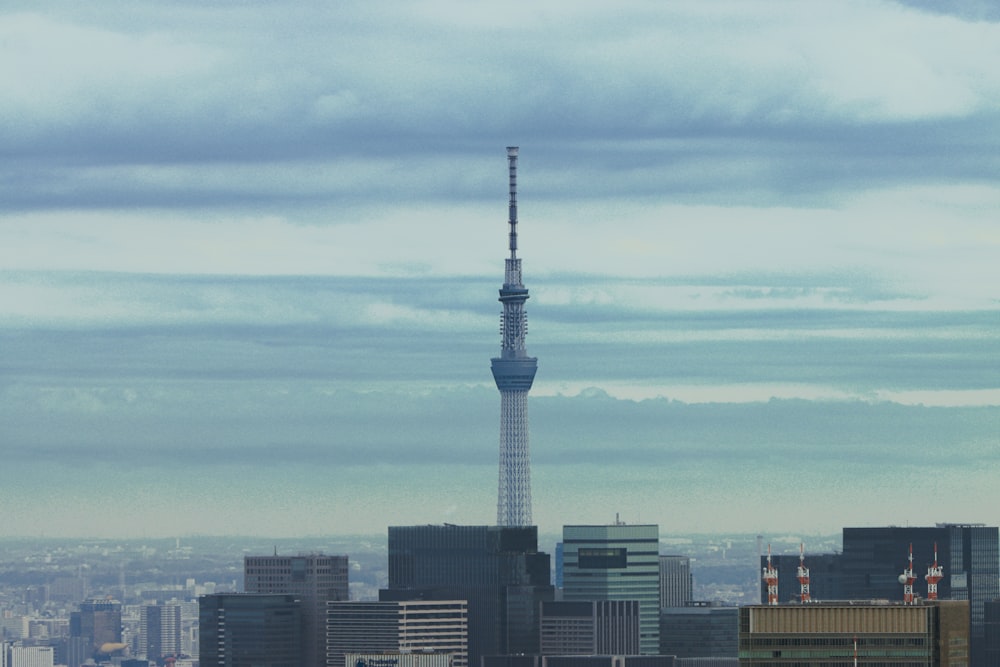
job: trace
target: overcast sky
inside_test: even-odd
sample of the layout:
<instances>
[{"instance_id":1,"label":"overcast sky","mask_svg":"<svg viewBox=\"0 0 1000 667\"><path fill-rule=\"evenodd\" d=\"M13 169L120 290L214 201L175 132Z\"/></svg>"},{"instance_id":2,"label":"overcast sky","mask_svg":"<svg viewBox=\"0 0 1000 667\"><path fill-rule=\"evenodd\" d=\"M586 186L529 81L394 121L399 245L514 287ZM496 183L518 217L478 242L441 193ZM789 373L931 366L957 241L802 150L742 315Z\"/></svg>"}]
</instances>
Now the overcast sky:
<instances>
[{"instance_id":1,"label":"overcast sky","mask_svg":"<svg viewBox=\"0 0 1000 667\"><path fill-rule=\"evenodd\" d=\"M488 367L499 347L497 295L506 254L507 145L519 145L520 252L530 298L528 350L540 360L530 403L535 521L546 531L571 523L657 522L662 530L823 534L845 526L1000 521L1000 51L1000 12L992 2L953 2L944 14L933 1L451 2L108 2L7 2L0 19L0 535L382 534L388 524L495 522L500 399Z\"/></svg>"}]
</instances>

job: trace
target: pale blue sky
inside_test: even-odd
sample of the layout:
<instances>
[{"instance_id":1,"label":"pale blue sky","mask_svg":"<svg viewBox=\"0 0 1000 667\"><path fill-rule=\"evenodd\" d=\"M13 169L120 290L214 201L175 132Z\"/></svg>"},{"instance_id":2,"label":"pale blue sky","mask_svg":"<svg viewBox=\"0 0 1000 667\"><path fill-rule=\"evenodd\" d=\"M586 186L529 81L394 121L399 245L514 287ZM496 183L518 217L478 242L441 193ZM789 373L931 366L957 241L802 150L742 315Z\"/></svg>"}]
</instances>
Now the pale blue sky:
<instances>
[{"instance_id":1,"label":"pale blue sky","mask_svg":"<svg viewBox=\"0 0 1000 667\"><path fill-rule=\"evenodd\" d=\"M484 7L462 2L223 3L197 2L8 3L0 13L0 452L6 480L0 488L3 535L126 535L382 533L387 524L494 521L499 400L488 366L499 348L497 295L506 251L506 145L520 145L520 252L530 296L528 349L540 362L531 402L535 518L544 530L615 518L659 522L663 530L830 533L845 525L1000 521L1000 273L1000 67L1000 15L989 2L954 3L950 15L925 2L543 2Z\"/></svg>"}]
</instances>

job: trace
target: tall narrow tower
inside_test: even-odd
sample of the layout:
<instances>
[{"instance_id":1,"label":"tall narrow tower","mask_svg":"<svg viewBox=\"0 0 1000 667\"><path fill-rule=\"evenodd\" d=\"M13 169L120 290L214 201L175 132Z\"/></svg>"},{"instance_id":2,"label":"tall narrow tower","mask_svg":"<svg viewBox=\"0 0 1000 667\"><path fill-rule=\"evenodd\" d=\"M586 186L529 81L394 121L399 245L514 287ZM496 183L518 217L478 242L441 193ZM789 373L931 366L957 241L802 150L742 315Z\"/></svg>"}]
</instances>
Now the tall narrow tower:
<instances>
[{"instance_id":1,"label":"tall narrow tower","mask_svg":"<svg viewBox=\"0 0 1000 667\"><path fill-rule=\"evenodd\" d=\"M501 413L499 447L499 471L497 521L498 526L528 526L532 524L529 437L527 409L527 396L533 382L537 366L537 358L527 356L525 341L527 330L525 303L529 297L527 288L522 284L521 261L517 256L517 218L516 175L518 147L508 147L509 183L509 256L506 260L504 282L499 292L499 300L503 306L501 321L501 355L492 359L492 372L501 397Z\"/></svg>"}]
</instances>

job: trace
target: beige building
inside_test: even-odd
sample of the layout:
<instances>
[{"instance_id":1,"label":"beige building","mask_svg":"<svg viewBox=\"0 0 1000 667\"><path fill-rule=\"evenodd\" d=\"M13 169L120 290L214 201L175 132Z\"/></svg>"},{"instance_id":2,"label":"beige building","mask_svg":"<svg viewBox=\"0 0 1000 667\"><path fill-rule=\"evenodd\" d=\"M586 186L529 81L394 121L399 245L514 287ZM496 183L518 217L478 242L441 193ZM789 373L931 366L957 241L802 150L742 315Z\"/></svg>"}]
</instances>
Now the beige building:
<instances>
[{"instance_id":1,"label":"beige building","mask_svg":"<svg viewBox=\"0 0 1000 667\"><path fill-rule=\"evenodd\" d=\"M772 606L760 605L742 607L739 611L739 662L741 667L801 667L839 665L890 667L969 667L969 614L967 601L921 601L908 605L878 601L857 602L823 602Z\"/></svg>"},{"instance_id":2,"label":"beige building","mask_svg":"<svg viewBox=\"0 0 1000 667\"><path fill-rule=\"evenodd\" d=\"M405 654L440 653L448 655L451 667L468 667L468 619L467 602L463 600L442 600L438 601L414 600L410 601L370 601L328 602L327 607L327 666L332 667L355 667L358 663L345 661L348 654ZM387 663L378 663L375 667L392 667Z\"/></svg>"}]
</instances>

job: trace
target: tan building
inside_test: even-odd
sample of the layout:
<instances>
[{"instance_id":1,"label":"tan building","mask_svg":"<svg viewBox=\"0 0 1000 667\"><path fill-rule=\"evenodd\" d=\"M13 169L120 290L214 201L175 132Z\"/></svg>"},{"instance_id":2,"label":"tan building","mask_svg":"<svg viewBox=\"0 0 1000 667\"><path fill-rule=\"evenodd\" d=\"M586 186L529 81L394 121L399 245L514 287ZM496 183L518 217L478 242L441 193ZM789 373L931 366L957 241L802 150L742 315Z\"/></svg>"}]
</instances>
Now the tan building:
<instances>
[{"instance_id":1,"label":"tan building","mask_svg":"<svg viewBox=\"0 0 1000 667\"><path fill-rule=\"evenodd\" d=\"M447 600L435 601L416 600L412 601L370 601L328 602L327 607L327 666L332 667L355 667L358 663L345 660L348 654L396 654L442 653L448 655L451 667L468 667L468 619L467 602L463 600ZM387 663L378 663L375 667L392 667Z\"/></svg>"},{"instance_id":2,"label":"tan building","mask_svg":"<svg viewBox=\"0 0 1000 667\"><path fill-rule=\"evenodd\" d=\"M969 667L969 614L967 601L922 601L908 605L878 601L826 602L770 606L760 605L741 607L739 611L739 662L741 667L801 667L839 665L890 667Z\"/></svg>"}]
</instances>

